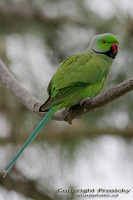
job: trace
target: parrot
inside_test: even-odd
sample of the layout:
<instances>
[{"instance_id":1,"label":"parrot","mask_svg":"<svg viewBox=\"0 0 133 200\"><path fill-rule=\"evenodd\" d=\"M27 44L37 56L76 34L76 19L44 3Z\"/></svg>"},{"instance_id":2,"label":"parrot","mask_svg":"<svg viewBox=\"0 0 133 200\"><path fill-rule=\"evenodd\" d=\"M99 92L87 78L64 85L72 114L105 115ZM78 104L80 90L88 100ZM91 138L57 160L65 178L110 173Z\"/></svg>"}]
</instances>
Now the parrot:
<instances>
[{"instance_id":1,"label":"parrot","mask_svg":"<svg viewBox=\"0 0 133 200\"><path fill-rule=\"evenodd\" d=\"M42 128L46 123L54 114L54 113L63 108L68 108L68 109L77 104L81 101L86 98L91 98L98 95L103 89L105 85L113 62L118 52L119 42L117 38L113 34L109 33L100 34L95 36L91 41L89 46L87 50L82 53L74 54L69 57L62 62L58 67L57 71L53 76L48 86L47 91L49 97L40 107L39 112L46 112L46 114L40 123L17 154L14 158L5 169L3 177L5 177L23 151L33 140L37 135Z\"/></svg>"}]
</instances>

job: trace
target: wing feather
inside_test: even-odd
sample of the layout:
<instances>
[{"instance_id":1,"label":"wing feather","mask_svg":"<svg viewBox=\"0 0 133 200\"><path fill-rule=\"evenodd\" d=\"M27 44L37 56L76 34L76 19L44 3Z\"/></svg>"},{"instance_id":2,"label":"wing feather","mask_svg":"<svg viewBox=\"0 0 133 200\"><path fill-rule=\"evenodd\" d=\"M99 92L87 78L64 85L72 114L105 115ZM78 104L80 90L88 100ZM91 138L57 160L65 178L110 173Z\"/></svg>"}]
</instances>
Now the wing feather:
<instances>
[{"instance_id":1,"label":"wing feather","mask_svg":"<svg viewBox=\"0 0 133 200\"><path fill-rule=\"evenodd\" d=\"M76 94L81 91L89 85L87 84L79 83L75 85L74 85L61 89L58 90L53 96L48 98L46 102L40 107L40 111L44 111L42 112L49 110L51 106L53 106L63 102L64 101L73 96Z\"/></svg>"}]
</instances>

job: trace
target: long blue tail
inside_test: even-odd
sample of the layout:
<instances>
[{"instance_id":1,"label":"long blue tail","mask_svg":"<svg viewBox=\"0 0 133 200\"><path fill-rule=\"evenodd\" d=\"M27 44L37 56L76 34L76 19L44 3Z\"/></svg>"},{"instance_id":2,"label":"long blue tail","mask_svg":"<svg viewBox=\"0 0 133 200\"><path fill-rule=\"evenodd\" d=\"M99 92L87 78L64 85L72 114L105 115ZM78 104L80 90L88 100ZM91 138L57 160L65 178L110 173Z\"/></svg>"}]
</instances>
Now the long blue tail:
<instances>
[{"instance_id":1,"label":"long blue tail","mask_svg":"<svg viewBox=\"0 0 133 200\"><path fill-rule=\"evenodd\" d=\"M46 123L53 115L58 109L58 106L55 106L51 108L45 116L37 127L31 135L23 146L14 158L9 164L4 171L4 173L3 177L5 177L12 167L23 151L32 141L37 135L42 128Z\"/></svg>"}]
</instances>

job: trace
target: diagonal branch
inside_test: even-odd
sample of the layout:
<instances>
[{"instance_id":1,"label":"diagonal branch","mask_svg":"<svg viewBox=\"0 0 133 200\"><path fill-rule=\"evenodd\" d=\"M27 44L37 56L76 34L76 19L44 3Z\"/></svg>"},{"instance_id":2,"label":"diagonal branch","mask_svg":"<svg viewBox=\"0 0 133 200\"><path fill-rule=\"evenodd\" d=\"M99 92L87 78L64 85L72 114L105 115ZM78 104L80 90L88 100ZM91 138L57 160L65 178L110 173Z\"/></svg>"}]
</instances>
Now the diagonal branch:
<instances>
[{"instance_id":1,"label":"diagonal branch","mask_svg":"<svg viewBox=\"0 0 133 200\"><path fill-rule=\"evenodd\" d=\"M93 109L99 108L120 97L133 90L133 78L130 78L116 86L115 86L108 90L95 97L91 98L88 98L84 100L79 104L74 106L68 110L69 109L63 109L55 113L55 114L52 118L52 119L62 121L66 121L70 123L74 119L79 117L85 114L90 111L95 110ZM32 96L27 90L22 87L19 83L11 74L7 69L3 62L0 59L0 81L14 96L18 98L20 102L24 104L27 108L38 115L42 117L46 114L45 113L41 113L40 114L39 109L42 104L39 100Z\"/></svg>"}]
</instances>

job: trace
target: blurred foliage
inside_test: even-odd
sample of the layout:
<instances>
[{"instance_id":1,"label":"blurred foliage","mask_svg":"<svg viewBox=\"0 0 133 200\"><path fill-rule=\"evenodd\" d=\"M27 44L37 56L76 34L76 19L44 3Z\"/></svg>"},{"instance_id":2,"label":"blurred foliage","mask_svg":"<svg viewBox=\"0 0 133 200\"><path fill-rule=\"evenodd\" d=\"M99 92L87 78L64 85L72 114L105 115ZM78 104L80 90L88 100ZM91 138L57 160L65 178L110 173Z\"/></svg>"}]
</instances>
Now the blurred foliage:
<instances>
[{"instance_id":1,"label":"blurred foliage","mask_svg":"<svg viewBox=\"0 0 133 200\"><path fill-rule=\"evenodd\" d=\"M132 5L127 7L129 1L121 1L121 5L118 1L108 1L102 0L100 4L98 0L77 0L73 1L69 0L23 0L19 1L15 0L0 0L0 52L1 58L14 76L25 88L38 98L43 101L47 98L46 89L49 81L56 70L56 66L66 58L74 53L83 52L88 46L92 37L97 34L108 32L112 33L119 39L120 43L119 53L112 67L109 79L107 83L106 89L123 81L132 76L133 56L133 24ZM74 120L72 127L63 122L50 121L41 132L34 143L32 151L29 148L7 177L6 179L0 178L1 190L3 194L0 199L4 199L4 194L7 199L11 199L13 194L6 192L12 190L16 191L17 199L56 199L55 194L50 193L46 190L53 186L57 188L60 184L64 185L62 178L66 179L66 186L72 188L78 184L69 182L69 177L63 174L70 174L69 169L73 166L76 161L76 153L79 148L85 145L84 140L88 141L90 145L89 154L95 145L95 139L103 135L116 135L116 137L124 136L124 143L130 144L133 133L132 126L133 114L132 109L133 93L128 94L100 109L86 115L80 119ZM1 129L0 138L0 148L3 153L0 158L1 160L1 171L18 150L18 144L23 144L34 129L38 125L40 118L29 111L11 94L0 84L0 125ZM54 165L55 171L52 171L52 164ZM50 171L45 174L45 169ZM34 157L31 151L35 152ZM57 178L60 180L58 184ZM32 166L35 166L33 171ZM60 174L56 173L60 171Z\"/></svg>"}]
</instances>

